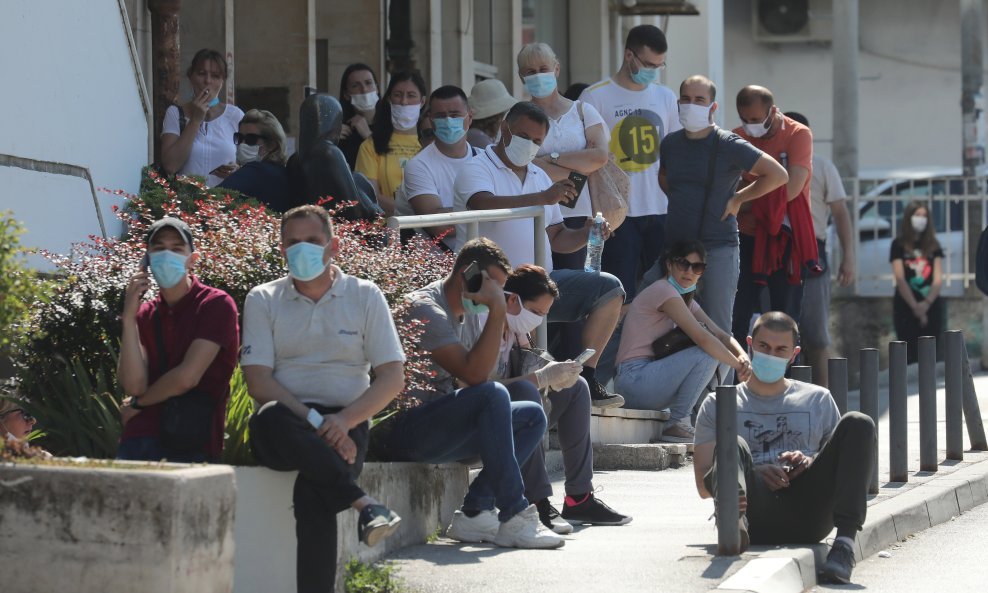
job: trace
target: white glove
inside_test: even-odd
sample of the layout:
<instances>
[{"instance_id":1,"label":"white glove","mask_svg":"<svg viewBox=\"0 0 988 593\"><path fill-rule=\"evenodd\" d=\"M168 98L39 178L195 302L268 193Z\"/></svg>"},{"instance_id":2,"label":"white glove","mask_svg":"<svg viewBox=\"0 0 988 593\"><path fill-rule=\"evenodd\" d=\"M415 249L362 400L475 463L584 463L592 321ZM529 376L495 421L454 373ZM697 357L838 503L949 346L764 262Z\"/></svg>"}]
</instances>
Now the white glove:
<instances>
[{"instance_id":1,"label":"white glove","mask_svg":"<svg viewBox=\"0 0 988 593\"><path fill-rule=\"evenodd\" d=\"M554 391L558 391L571 387L577 382L583 367L583 365L574 361L566 361L562 362L552 362L534 373L540 390L547 387Z\"/></svg>"}]
</instances>

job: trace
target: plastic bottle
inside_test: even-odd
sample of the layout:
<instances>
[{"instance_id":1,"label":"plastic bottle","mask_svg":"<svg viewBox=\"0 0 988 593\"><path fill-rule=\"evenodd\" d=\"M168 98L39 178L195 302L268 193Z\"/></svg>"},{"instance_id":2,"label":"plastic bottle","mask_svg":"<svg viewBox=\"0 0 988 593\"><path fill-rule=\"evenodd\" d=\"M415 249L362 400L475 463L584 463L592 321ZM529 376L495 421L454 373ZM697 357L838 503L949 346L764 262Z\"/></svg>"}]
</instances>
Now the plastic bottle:
<instances>
[{"instance_id":1,"label":"plastic bottle","mask_svg":"<svg viewBox=\"0 0 988 593\"><path fill-rule=\"evenodd\" d=\"M604 244L604 232L603 230L604 218L601 212L598 212L595 217L589 233L587 245L587 254L584 268L586 272L599 272L601 268L601 261Z\"/></svg>"}]
</instances>

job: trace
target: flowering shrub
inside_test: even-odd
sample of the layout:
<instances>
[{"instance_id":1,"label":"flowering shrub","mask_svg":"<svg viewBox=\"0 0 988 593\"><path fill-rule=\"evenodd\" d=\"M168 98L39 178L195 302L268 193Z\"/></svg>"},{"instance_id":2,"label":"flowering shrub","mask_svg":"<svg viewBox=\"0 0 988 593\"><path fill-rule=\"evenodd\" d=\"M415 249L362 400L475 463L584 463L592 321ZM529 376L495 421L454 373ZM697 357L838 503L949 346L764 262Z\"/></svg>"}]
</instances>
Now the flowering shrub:
<instances>
[{"instance_id":1,"label":"flowering shrub","mask_svg":"<svg viewBox=\"0 0 988 593\"><path fill-rule=\"evenodd\" d=\"M22 232L21 225L6 212L0 212L0 355L18 347L24 335L20 328L29 320L32 308L47 298L48 284L36 278L34 273L27 268L24 259L24 250L21 246L19 238Z\"/></svg>"}]
</instances>

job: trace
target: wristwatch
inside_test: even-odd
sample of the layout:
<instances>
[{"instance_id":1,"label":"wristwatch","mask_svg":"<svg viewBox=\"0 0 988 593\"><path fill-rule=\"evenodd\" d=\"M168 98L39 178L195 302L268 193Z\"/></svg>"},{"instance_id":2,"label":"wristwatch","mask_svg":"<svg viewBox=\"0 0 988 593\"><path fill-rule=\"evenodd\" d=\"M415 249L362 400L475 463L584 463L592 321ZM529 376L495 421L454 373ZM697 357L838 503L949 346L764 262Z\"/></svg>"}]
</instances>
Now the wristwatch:
<instances>
[{"instance_id":1,"label":"wristwatch","mask_svg":"<svg viewBox=\"0 0 988 593\"><path fill-rule=\"evenodd\" d=\"M550 162L554 165L558 165L558 160L560 156L561 155L557 152L551 152L549 156L550 158Z\"/></svg>"},{"instance_id":2,"label":"wristwatch","mask_svg":"<svg viewBox=\"0 0 988 593\"><path fill-rule=\"evenodd\" d=\"M132 409L139 410L143 410L145 406L141 406L138 402L138 400L136 397L132 397L130 402L129 404Z\"/></svg>"}]
</instances>

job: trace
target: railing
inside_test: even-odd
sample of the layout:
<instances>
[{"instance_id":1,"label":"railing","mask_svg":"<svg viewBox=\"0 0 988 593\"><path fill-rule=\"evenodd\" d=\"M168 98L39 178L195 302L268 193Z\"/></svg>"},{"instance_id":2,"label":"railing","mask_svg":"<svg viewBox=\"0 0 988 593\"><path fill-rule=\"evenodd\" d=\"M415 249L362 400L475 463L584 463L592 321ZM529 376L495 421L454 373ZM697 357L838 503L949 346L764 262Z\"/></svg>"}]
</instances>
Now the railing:
<instances>
[{"instance_id":1,"label":"railing","mask_svg":"<svg viewBox=\"0 0 988 593\"><path fill-rule=\"evenodd\" d=\"M479 222L497 222L509 220L528 218L534 219L534 263L545 268L548 256L545 249L545 210L540 205L509 209L477 210L410 216L394 216L387 219L388 227L394 229L417 229L442 226L464 225L466 232L464 242L479 237ZM540 348L546 348L547 341L545 320L537 331L537 343Z\"/></svg>"}]
</instances>

